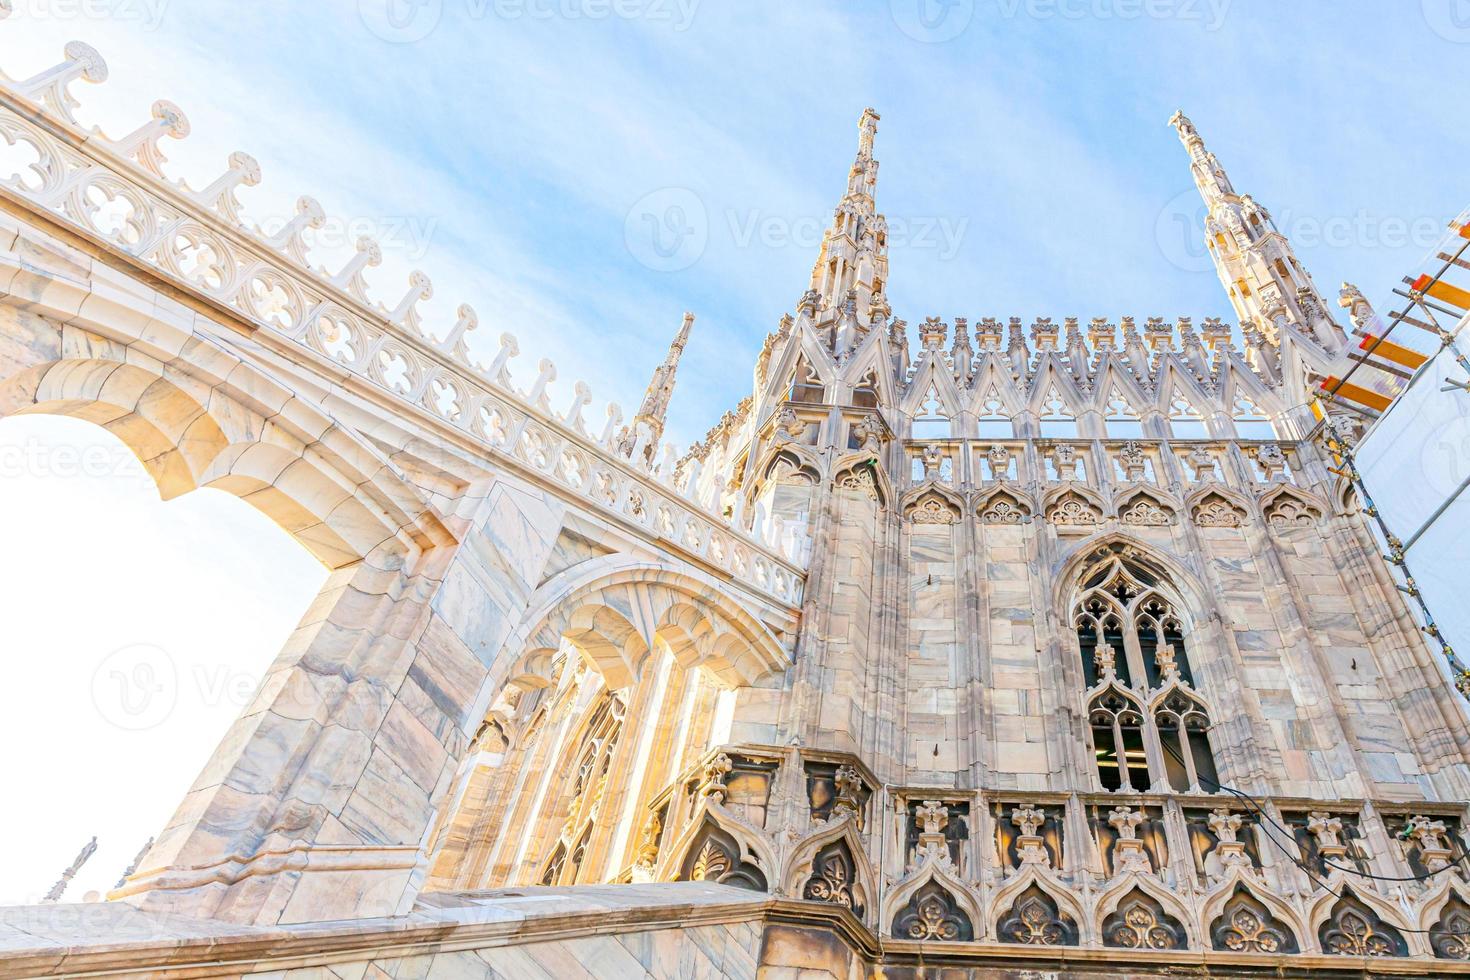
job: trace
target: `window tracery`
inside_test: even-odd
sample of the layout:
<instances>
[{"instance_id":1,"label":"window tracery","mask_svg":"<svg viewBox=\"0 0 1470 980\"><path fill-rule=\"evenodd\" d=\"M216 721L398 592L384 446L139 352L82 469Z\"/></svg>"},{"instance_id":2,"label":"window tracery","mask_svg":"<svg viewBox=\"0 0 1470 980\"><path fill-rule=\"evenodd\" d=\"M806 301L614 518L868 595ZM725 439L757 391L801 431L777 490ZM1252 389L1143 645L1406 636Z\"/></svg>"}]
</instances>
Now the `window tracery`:
<instances>
[{"instance_id":1,"label":"window tracery","mask_svg":"<svg viewBox=\"0 0 1470 980\"><path fill-rule=\"evenodd\" d=\"M1194 679L1186 646L1184 625L1161 577L1138 563L1113 554L1085 579L1081 594L1073 605L1072 619L1088 689L1087 706L1099 779L1106 789L1143 791L1164 782L1177 791L1213 791L1218 776L1208 738L1209 712L1203 700L1193 689Z\"/></svg>"}]
</instances>

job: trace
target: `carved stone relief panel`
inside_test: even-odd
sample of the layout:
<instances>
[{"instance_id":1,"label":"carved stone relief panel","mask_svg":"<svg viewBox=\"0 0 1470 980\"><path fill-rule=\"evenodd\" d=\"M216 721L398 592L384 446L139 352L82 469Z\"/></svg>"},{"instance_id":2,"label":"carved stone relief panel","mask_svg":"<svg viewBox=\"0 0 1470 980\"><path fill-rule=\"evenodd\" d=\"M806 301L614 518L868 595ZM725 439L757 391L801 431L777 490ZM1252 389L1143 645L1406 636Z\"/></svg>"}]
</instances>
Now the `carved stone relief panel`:
<instances>
[{"instance_id":1,"label":"carved stone relief panel","mask_svg":"<svg viewBox=\"0 0 1470 980\"><path fill-rule=\"evenodd\" d=\"M965 913L957 904L952 894L936 881L930 881L919 888L904 907L896 914L892 927L892 933L896 938L927 941L970 941L975 937L973 924Z\"/></svg>"},{"instance_id":2,"label":"carved stone relief panel","mask_svg":"<svg viewBox=\"0 0 1470 980\"><path fill-rule=\"evenodd\" d=\"M1022 892L997 923L997 937L1001 942L1033 945L1074 946L1078 944L1078 931L1075 921L1061 913L1055 900L1040 887L1033 885Z\"/></svg>"}]
</instances>

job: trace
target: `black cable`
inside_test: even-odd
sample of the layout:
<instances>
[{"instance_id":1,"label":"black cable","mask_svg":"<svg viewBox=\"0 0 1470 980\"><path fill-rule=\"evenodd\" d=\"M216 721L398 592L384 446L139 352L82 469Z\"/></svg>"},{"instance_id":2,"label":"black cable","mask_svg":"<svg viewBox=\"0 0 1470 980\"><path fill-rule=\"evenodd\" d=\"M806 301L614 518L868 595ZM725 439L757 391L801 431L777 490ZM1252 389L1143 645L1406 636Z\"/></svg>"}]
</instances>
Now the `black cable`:
<instances>
[{"instance_id":1,"label":"black cable","mask_svg":"<svg viewBox=\"0 0 1470 980\"><path fill-rule=\"evenodd\" d=\"M1335 863L1325 858L1320 859L1324 866L1369 879L1394 882L1423 881L1453 869L1455 865L1470 858L1470 854L1461 854L1443 868L1421 874L1405 876L1386 876L1360 870L1356 868ZM1245 801L1253 811L1268 821L1295 843L1295 832L1275 819L1256 799L1232 787L1226 786L1209 777L1199 775L1200 782L1214 785L1215 789L1229 793ZM1161 739L1160 745L1182 765L1186 765L1185 761L1174 749Z\"/></svg>"},{"instance_id":2,"label":"black cable","mask_svg":"<svg viewBox=\"0 0 1470 980\"><path fill-rule=\"evenodd\" d=\"M1264 836L1308 877L1309 881L1340 901L1346 900L1344 896L1318 877L1306 863L1288 850L1269 830ZM1289 829L1284 827L1266 812L1254 798L1243 792L1224 785L1213 779L1200 776L1201 781L1213 783L1216 788L1235 795L1245 801L1256 812L1263 816L1279 829L1290 835L1290 839L1295 843L1295 836ZM1433 929L1420 929L1394 926L1396 930L1402 933L1433 935L1451 938L1470 938L1470 932L1461 932ZM1386 878L1331 863L1324 858L1321 863L1346 872L1382 880L1422 880L1440 872L1432 872L1426 875L1409 878ZM1183 758L1161 738L1158 743L1182 765L1186 765ZM1439 871L1449 870L1449 866Z\"/></svg>"}]
</instances>

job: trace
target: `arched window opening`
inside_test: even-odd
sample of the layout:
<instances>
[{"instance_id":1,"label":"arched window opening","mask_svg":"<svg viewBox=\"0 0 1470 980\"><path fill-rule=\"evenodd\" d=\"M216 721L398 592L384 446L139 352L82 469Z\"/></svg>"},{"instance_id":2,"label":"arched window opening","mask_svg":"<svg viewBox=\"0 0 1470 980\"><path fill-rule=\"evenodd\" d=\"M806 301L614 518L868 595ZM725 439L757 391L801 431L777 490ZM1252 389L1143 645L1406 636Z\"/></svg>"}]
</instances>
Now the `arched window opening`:
<instances>
[{"instance_id":1,"label":"arched window opening","mask_svg":"<svg viewBox=\"0 0 1470 980\"><path fill-rule=\"evenodd\" d=\"M561 797L561 832L553 845L539 882L548 885L577 883L580 873L587 864L589 844L605 793L613 759L623 728L624 704L618 696L604 693L590 713L580 741L574 751L563 757L567 760L562 769L564 781Z\"/></svg>"},{"instance_id":2,"label":"arched window opening","mask_svg":"<svg viewBox=\"0 0 1470 980\"><path fill-rule=\"evenodd\" d=\"M1209 719L1201 705L1177 688L1155 708L1154 718L1164 750L1164 760L1170 785L1178 792L1202 791L1213 792L1219 785L1208 738Z\"/></svg>"},{"instance_id":3,"label":"arched window opening","mask_svg":"<svg viewBox=\"0 0 1470 980\"><path fill-rule=\"evenodd\" d=\"M1170 431L1174 439L1204 439L1209 437L1206 421L1196 406L1182 395L1176 395L1169 405Z\"/></svg>"},{"instance_id":4,"label":"arched window opening","mask_svg":"<svg viewBox=\"0 0 1470 980\"><path fill-rule=\"evenodd\" d=\"M1107 689L1091 701L1089 716L1092 731L1098 774L1104 788L1113 792L1127 788L1139 792L1147 792L1151 784L1147 754L1143 737L1143 716L1135 702L1114 689Z\"/></svg>"},{"instance_id":5,"label":"arched window opening","mask_svg":"<svg viewBox=\"0 0 1470 980\"><path fill-rule=\"evenodd\" d=\"M855 407L870 408L877 408L879 404L878 381L875 372L870 370L858 383L853 392L852 403Z\"/></svg>"},{"instance_id":6,"label":"arched window opening","mask_svg":"<svg viewBox=\"0 0 1470 980\"><path fill-rule=\"evenodd\" d=\"M1108 437L1116 439L1129 439L1143 437L1142 421L1139 415L1116 388L1114 389L1105 408L1105 424Z\"/></svg>"},{"instance_id":7,"label":"arched window opening","mask_svg":"<svg viewBox=\"0 0 1470 980\"><path fill-rule=\"evenodd\" d=\"M1247 395L1241 394L1236 397L1233 409L1233 422L1237 437L1242 439L1263 440L1273 440L1279 437L1269 414L1254 403Z\"/></svg>"},{"instance_id":8,"label":"arched window opening","mask_svg":"<svg viewBox=\"0 0 1470 980\"><path fill-rule=\"evenodd\" d=\"M1077 438L1078 432L1076 416L1068 407L1054 387L1042 405L1039 420L1040 433L1043 437L1054 438Z\"/></svg>"},{"instance_id":9,"label":"arched window opening","mask_svg":"<svg viewBox=\"0 0 1470 980\"><path fill-rule=\"evenodd\" d=\"M923 402L922 413L912 420L911 439L918 440L948 440L952 432L950 419L945 414L936 389L931 387Z\"/></svg>"},{"instance_id":10,"label":"arched window opening","mask_svg":"<svg viewBox=\"0 0 1470 980\"><path fill-rule=\"evenodd\" d=\"M826 388L808 362L803 358L797 363L788 397L790 401L811 404L821 404L825 402Z\"/></svg>"},{"instance_id":11,"label":"arched window opening","mask_svg":"<svg viewBox=\"0 0 1470 980\"><path fill-rule=\"evenodd\" d=\"M1132 789L1142 791L1164 782L1176 792L1214 792L1218 787L1218 776L1208 735L1210 720L1204 702L1193 692L1194 678L1188 654L1185 624L1178 613L1167 582L1141 563L1114 555L1086 576L1071 613L1088 693L1088 711L1099 780L1106 790ZM1147 713L1139 706L1145 702L1155 704Z\"/></svg>"},{"instance_id":12,"label":"arched window opening","mask_svg":"<svg viewBox=\"0 0 1470 980\"><path fill-rule=\"evenodd\" d=\"M1014 425L1010 415L1006 410L1004 403L997 394L991 393L980 407L977 417L979 438L998 439L1010 439L1015 437Z\"/></svg>"}]
</instances>

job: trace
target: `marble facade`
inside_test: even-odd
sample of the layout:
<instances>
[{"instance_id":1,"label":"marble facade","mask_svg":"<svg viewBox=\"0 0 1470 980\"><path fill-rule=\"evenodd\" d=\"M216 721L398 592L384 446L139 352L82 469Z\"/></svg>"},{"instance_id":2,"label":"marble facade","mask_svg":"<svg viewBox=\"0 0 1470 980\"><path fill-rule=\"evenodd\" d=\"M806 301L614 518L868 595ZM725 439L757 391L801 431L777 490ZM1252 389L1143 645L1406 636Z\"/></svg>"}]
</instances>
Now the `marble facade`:
<instances>
[{"instance_id":1,"label":"marble facade","mask_svg":"<svg viewBox=\"0 0 1470 980\"><path fill-rule=\"evenodd\" d=\"M1236 191L1188 118L1173 120L1209 213L1206 236L1240 323L1145 320L923 320L917 344L888 306L887 224L876 208L875 112L862 113L857 156L805 293L764 342L750 395L683 456L661 440L689 317L629 424L614 405L599 433L588 427L585 385L553 407L549 361L527 386L512 380L513 336L485 366L463 344L478 322L467 305L437 339L413 310L426 279L390 308L367 295L372 241L336 275L312 270L301 235L321 209L303 197L298 221L270 238L240 223L236 193L261 177L246 154L202 191L166 178L158 145L187 131L178 107L159 102L152 122L118 141L81 131L71 116L71 86L106 76L99 54L74 43L56 69L0 86L0 136L35 153L31 170L0 181L0 413L57 412L105 426L140 456L166 497L213 486L264 510L332 570L327 584L147 856L105 904L0 910L0 975L112 974L338 977L732 977L1118 976L1191 970L1221 976L1470 973L1470 889L1463 866L1470 774L1467 716L1384 568L1357 502L1318 440L1311 395L1346 340L1329 307L1262 206Z\"/></svg>"}]
</instances>

